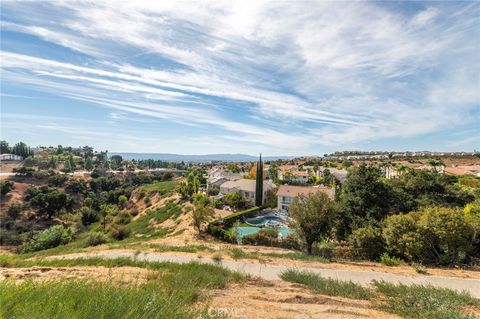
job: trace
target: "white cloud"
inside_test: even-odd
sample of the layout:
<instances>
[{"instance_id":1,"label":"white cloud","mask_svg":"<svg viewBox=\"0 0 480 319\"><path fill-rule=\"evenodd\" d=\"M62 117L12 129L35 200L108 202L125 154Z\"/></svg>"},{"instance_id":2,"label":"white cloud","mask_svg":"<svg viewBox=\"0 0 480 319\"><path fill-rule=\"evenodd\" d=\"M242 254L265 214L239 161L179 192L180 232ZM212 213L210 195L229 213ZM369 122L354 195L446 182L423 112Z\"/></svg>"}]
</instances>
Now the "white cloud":
<instances>
[{"instance_id":1,"label":"white cloud","mask_svg":"<svg viewBox=\"0 0 480 319\"><path fill-rule=\"evenodd\" d=\"M115 109L110 117L129 113L202 127L214 127L222 132L224 139L246 144L250 140L273 149L279 145L292 152L318 145L334 145L372 140L388 137L409 137L433 132L461 124L479 101L479 66L477 62L479 49L479 4L445 5L441 3L432 3L414 13L398 12L379 3L365 2L275 2L271 1L159 2L129 2L97 1L94 6L89 2L56 2L47 4L48 10L33 11L30 21L1 22L4 28L37 36L45 40L91 56L89 65L36 57L31 53L2 52L2 68L7 81L32 84L52 91L60 87L58 94ZM142 55L164 60L166 67L142 64ZM6 3L8 9L22 13L34 3ZM285 124L265 126L273 122Z\"/></svg>"}]
</instances>

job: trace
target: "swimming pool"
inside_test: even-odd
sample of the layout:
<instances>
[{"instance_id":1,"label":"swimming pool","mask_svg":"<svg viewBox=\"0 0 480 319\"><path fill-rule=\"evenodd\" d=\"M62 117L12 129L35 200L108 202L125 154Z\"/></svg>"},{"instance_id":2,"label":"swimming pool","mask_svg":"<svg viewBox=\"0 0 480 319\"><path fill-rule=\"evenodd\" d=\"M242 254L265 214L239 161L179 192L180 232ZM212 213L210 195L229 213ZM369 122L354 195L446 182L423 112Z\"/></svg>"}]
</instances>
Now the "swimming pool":
<instances>
[{"instance_id":1,"label":"swimming pool","mask_svg":"<svg viewBox=\"0 0 480 319\"><path fill-rule=\"evenodd\" d=\"M237 230L237 243L239 244L243 243L241 242L243 237L249 235L254 234L263 229L259 227L238 227ZM293 232L293 230L289 228L279 228L277 229L280 238L284 238L288 236L289 234Z\"/></svg>"},{"instance_id":2,"label":"swimming pool","mask_svg":"<svg viewBox=\"0 0 480 319\"><path fill-rule=\"evenodd\" d=\"M249 218L244 221L249 225L259 227L265 226L266 222L269 221L273 221L285 224L285 220L279 217L275 216L257 216L259 217Z\"/></svg>"}]
</instances>

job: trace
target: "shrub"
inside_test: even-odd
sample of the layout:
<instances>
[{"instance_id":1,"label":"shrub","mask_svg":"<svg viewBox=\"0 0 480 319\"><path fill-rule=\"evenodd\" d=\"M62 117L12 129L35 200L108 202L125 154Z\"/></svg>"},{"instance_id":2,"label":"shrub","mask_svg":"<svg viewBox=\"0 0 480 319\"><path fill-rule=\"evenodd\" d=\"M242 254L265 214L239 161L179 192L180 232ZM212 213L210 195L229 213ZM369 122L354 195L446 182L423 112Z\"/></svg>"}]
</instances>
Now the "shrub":
<instances>
[{"instance_id":1,"label":"shrub","mask_svg":"<svg viewBox=\"0 0 480 319\"><path fill-rule=\"evenodd\" d=\"M238 231L236 226L230 228L224 232L224 236L227 241L231 243L237 243L237 235Z\"/></svg>"},{"instance_id":2,"label":"shrub","mask_svg":"<svg viewBox=\"0 0 480 319\"><path fill-rule=\"evenodd\" d=\"M33 239L33 240L24 247L23 252L32 252L46 249L56 247L62 244L65 244L73 240L75 232L75 228L65 228L61 225L56 225L38 233Z\"/></svg>"},{"instance_id":3,"label":"shrub","mask_svg":"<svg viewBox=\"0 0 480 319\"><path fill-rule=\"evenodd\" d=\"M110 227L110 234L114 240L122 240L128 237L130 233L130 230L126 227L122 225L115 225L115 224Z\"/></svg>"},{"instance_id":4,"label":"shrub","mask_svg":"<svg viewBox=\"0 0 480 319\"><path fill-rule=\"evenodd\" d=\"M394 253L401 255L410 260L416 260L425 259L425 252L427 243L425 242L425 238L418 226L419 213L410 213L403 215L394 215L386 218L382 231L383 237L386 243L388 250Z\"/></svg>"},{"instance_id":5,"label":"shrub","mask_svg":"<svg viewBox=\"0 0 480 319\"><path fill-rule=\"evenodd\" d=\"M115 224L124 225L128 224L131 220L131 216L129 212L127 211L121 211L114 217L113 221Z\"/></svg>"},{"instance_id":6,"label":"shrub","mask_svg":"<svg viewBox=\"0 0 480 319\"><path fill-rule=\"evenodd\" d=\"M299 250L301 247L300 241L295 233L290 233L289 235L279 241L279 247L287 249L292 249Z\"/></svg>"},{"instance_id":7,"label":"shrub","mask_svg":"<svg viewBox=\"0 0 480 319\"><path fill-rule=\"evenodd\" d=\"M262 245L273 246L278 240L278 232L276 229L270 228L265 228L256 233L242 237L242 243L246 244L257 245Z\"/></svg>"},{"instance_id":8,"label":"shrub","mask_svg":"<svg viewBox=\"0 0 480 319\"><path fill-rule=\"evenodd\" d=\"M384 252L385 248L385 244L382 235L381 229L371 226L355 229L351 234L348 239L348 243L357 251L360 258L365 258L371 260L377 260L382 253Z\"/></svg>"},{"instance_id":9,"label":"shrub","mask_svg":"<svg viewBox=\"0 0 480 319\"><path fill-rule=\"evenodd\" d=\"M439 262L444 261L450 264L452 263L461 262L472 248L472 244L474 237L474 227L466 219L462 211L448 208L428 208L423 210L419 222L419 227L422 228L427 240L433 248L435 256L440 256Z\"/></svg>"},{"instance_id":10,"label":"shrub","mask_svg":"<svg viewBox=\"0 0 480 319\"><path fill-rule=\"evenodd\" d=\"M40 214L45 214L49 218L63 211L71 209L71 208L75 202L72 196L58 190L46 187L41 187L39 188L28 188L26 192L26 198L29 202L32 207L38 208Z\"/></svg>"},{"instance_id":11,"label":"shrub","mask_svg":"<svg viewBox=\"0 0 480 319\"><path fill-rule=\"evenodd\" d=\"M207 228L208 233L217 238L222 239L225 237L225 230L221 227L213 223L210 223Z\"/></svg>"},{"instance_id":12,"label":"shrub","mask_svg":"<svg viewBox=\"0 0 480 319\"><path fill-rule=\"evenodd\" d=\"M227 204L228 205L236 208L243 207L246 205L246 199L239 193L229 193L224 196L224 199Z\"/></svg>"},{"instance_id":13,"label":"shrub","mask_svg":"<svg viewBox=\"0 0 480 319\"><path fill-rule=\"evenodd\" d=\"M7 212L8 215L11 219L16 220L20 215L23 210L23 205L19 204L14 204L10 206Z\"/></svg>"},{"instance_id":14,"label":"shrub","mask_svg":"<svg viewBox=\"0 0 480 319\"><path fill-rule=\"evenodd\" d=\"M14 183L11 181L5 180L7 181L0 181L0 191L1 195L5 195L11 191L13 188L14 190Z\"/></svg>"},{"instance_id":15,"label":"shrub","mask_svg":"<svg viewBox=\"0 0 480 319\"><path fill-rule=\"evenodd\" d=\"M48 185L50 186L54 186L59 187L63 186L68 179L68 176L65 174L56 174L54 175L49 177L48 180Z\"/></svg>"},{"instance_id":16,"label":"shrub","mask_svg":"<svg viewBox=\"0 0 480 319\"><path fill-rule=\"evenodd\" d=\"M333 256L336 249L336 245L335 243L322 240L318 243L314 244L313 249L313 254L330 260Z\"/></svg>"},{"instance_id":17,"label":"shrub","mask_svg":"<svg viewBox=\"0 0 480 319\"><path fill-rule=\"evenodd\" d=\"M218 195L220 191L219 187L212 187L208 189L208 192L207 192L209 196L214 196Z\"/></svg>"},{"instance_id":18,"label":"shrub","mask_svg":"<svg viewBox=\"0 0 480 319\"><path fill-rule=\"evenodd\" d=\"M99 221L99 217L98 213L94 210L88 207L82 207L80 210L81 221L83 225L87 226L98 221Z\"/></svg>"},{"instance_id":19,"label":"shrub","mask_svg":"<svg viewBox=\"0 0 480 319\"><path fill-rule=\"evenodd\" d=\"M140 190L137 194L138 199L140 199L144 198L146 194L145 190Z\"/></svg>"},{"instance_id":20,"label":"shrub","mask_svg":"<svg viewBox=\"0 0 480 319\"><path fill-rule=\"evenodd\" d=\"M96 231L95 231L88 233L88 234L85 241L85 245L86 247L91 246L96 246L107 242L107 238L104 233Z\"/></svg>"},{"instance_id":21,"label":"shrub","mask_svg":"<svg viewBox=\"0 0 480 319\"><path fill-rule=\"evenodd\" d=\"M118 198L118 203L119 207L124 208L126 207L128 200L127 196L123 195L120 195Z\"/></svg>"},{"instance_id":22,"label":"shrub","mask_svg":"<svg viewBox=\"0 0 480 319\"><path fill-rule=\"evenodd\" d=\"M130 212L130 214L133 218L134 217L138 215L138 211L136 209L132 209Z\"/></svg>"},{"instance_id":23,"label":"shrub","mask_svg":"<svg viewBox=\"0 0 480 319\"><path fill-rule=\"evenodd\" d=\"M419 263L414 263L416 262L412 263L412 266L417 273L423 274L427 274L427 268L423 265Z\"/></svg>"},{"instance_id":24,"label":"shrub","mask_svg":"<svg viewBox=\"0 0 480 319\"><path fill-rule=\"evenodd\" d=\"M472 244L475 238L475 231L474 224L462 211L450 208L431 207L418 212L414 212L403 215L398 215L390 216L385 220L385 224L382 232L389 250L410 260L426 263L441 263L450 264L462 261L467 257L472 248Z\"/></svg>"},{"instance_id":25,"label":"shrub","mask_svg":"<svg viewBox=\"0 0 480 319\"><path fill-rule=\"evenodd\" d=\"M384 252L380 257L380 259L381 263L387 266L398 266L402 263L401 259L394 257L389 256L388 253Z\"/></svg>"}]
</instances>

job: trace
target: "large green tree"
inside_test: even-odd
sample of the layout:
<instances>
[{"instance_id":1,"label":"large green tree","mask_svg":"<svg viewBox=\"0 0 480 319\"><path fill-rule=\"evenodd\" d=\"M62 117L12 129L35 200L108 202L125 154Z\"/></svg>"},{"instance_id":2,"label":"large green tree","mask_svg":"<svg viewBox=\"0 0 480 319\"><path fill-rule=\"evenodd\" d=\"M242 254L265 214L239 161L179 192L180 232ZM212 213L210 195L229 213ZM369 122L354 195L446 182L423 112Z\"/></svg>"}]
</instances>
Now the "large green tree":
<instances>
[{"instance_id":1,"label":"large green tree","mask_svg":"<svg viewBox=\"0 0 480 319\"><path fill-rule=\"evenodd\" d=\"M467 192L462 190L459 186L455 185L457 178L425 170L411 170L395 179L388 180L387 183L393 191L394 199L392 210L405 213L419 209L423 207L434 206L461 207L474 200L473 196Z\"/></svg>"},{"instance_id":2,"label":"large green tree","mask_svg":"<svg viewBox=\"0 0 480 319\"><path fill-rule=\"evenodd\" d=\"M11 153L11 149L8 143L4 140L3 140L1 141L0 142L0 154Z\"/></svg>"},{"instance_id":3,"label":"large green tree","mask_svg":"<svg viewBox=\"0 0 480 319\"><path fill-rule=\"evenodd\" d=\"M289 212L294 221L295 227L305 241L308 254L312 254L312 245L323 237L329 236L332 230L337 213L337 207L334 201L329 198L328 195L322 192L319 192L308 196L300 195L294 198L293 202L289 207Z\"/></svg>"},{"instance_id":4,"label":"large green tree","mask_svg":"<svg viewBox=\"0 0 480 319\"><path fill-rule=\"evenodd\" d=\"M393 196L390 187L383 182L381 178L380 170L375 167L362 164L348 175L347 180L343 186L340 198L343 215L339 227L341 237L346 236L354 229L378 222L385 217L390 210Z\"/></svg>"}]
</instances>

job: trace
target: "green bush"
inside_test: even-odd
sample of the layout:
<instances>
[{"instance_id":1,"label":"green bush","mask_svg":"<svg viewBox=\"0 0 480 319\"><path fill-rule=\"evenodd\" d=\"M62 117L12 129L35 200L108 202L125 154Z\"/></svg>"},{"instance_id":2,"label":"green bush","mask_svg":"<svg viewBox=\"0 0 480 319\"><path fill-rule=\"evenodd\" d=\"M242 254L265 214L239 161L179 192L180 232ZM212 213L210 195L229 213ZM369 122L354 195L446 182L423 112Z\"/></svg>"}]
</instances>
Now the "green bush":
<instances>
[{"instance_id":1,"label":"green bush","mask_svg":"<svg viewBox=\"0 0 480 319\"><path fill-rule=\"evenodd\" d=\"M278 243L278 232L276 229L270 228L265 228L256 233L242 237L242 243L246 244L257 245L273 246L277 241Z\"/></svg>"},{"instance_id":2,"label":"green bush","mask_svg":"<svg viewBox=\"0 0 480 319\"><path fill-rule=\"evenodd\" d=\"M19 204L14 204L10 206L7 212L8 215L11 219L15 220L19 217L23 210L23 205Z\"/></svg>"},{"instance_id":3,"label":"green bush","mask_svg":"<svg viewBox=\"0 0 480 319\"><path fill-rule=\"evenodd\" d=\"M368 227L359 228L353 231L348 240L349 245L353 247L357 251L359 258L365 258L371 260L377 260L381 254L385 251L385 244L382 235L381 229L376 227L370 226L366 226Z\"/></svg>"},{"instance_id":4,"label":"green bush","mask_svg":"<svg viewBox=\"0 0 480 319\"><path fill-rule=\"evenodd\" d=\"M127 196L123 195L120 195L118 198L118 203L119 207L124 208L126 207L128 200Z\"/></svg>"},{"instance_id":5,"label":"green bush","mask_svg":"<svg viewBox=\"0 0 480 319\"><path fill-rule=\"evenodd\" d=\"M207 228L207 232L213 236L220 239L224 239L225 237L225 230L221 227L213 223L210 223Z\"/></svg>"},{"instance_id":6,"label":"green bush","mask_svg":"<svg viewBox=\"0 0 480 319\"><path fill-rule=\"evenodd\" d=\"M392 257L385 252L380 257L380 259L381 263L387 266L398 266L402 263L401 259L400 259L396 257Z\"/></svg>"},{"instance_id":7,"label":"green bush","mask_svg":"<svg viewBox=\"0 0 480 319\"><path fill-rule=\"evenodd\" d=\"M113 221L115 224L126 225L130 223L132 218L130 213L127 211L121 211L114 217Z\"/></svg>"},{"instance_id":8,"label":"green bush","mask_svg":"<svg viewBox=\"0 0 480 319\"><path fill-rule=\"evenodd\" d=\"M419 222L419 226L423 231L431 248L433 245L434 256L440 256L439 262L450 264L463 261L472 248L472 244L474 237L474 228L465 217L462 211L448 208L428 208L423 210Z\"/></svg>"},{"instance_id":9,"label":"green bush","mask_svg":"<svg viewBox=\"0 0 480 319\"><path fill-rule=\"evenodd\" d=\"M427 274L427 268L423 265L419 263L415 263L415 262L411 265L417 273L423 274Z\"/></svg>"},{"instance_id":10,"label":"green bush","mask_svg":"<svg viewBox=\"0 0 480 319\"><path fill-rule=\"evenodd\" d=\"M292 249L299 250L301 249L301 245L299 239L298 240L298 235L294 233L290 233L287 237L283 238L279 241L279 247L287 249Z\"/></svg>"},{"instance_id":11,"label":"green bush","mask_svg":"<svg viewBox=\"0 0 480 319\"><path fill-rule=\"evenodd\" d=\"M80 210L80 215L82 224L86 226L87 226L100 220L98 213L94 210L88 207L82 207Z\"/></svg>"},{"instance_id":12,"label":"green bush","mask_svg":"<svg viewBox=\"0 0 480 319\"><path fill-rule=\"evenodd\" d=\"M323 240L319 242L314 244L312 248L313 254L330 260L334 255L334 253L336 249L336 243Z\"/></svg>"},{"instance_id":13,"label":"green bush","mask_svg":"<svg viewBox=\"0 0 480 319\"><path fill-rule=\"evenodd\" d=\"M388 250L404 257L409 260L418 260L425 259L425 252L427 244L424 235L418 225L419 213L412 213L401 215L393 215L386 218L382 231Z\"/></svg>"},{"instance_id":14,"label":"green bush","mask_svg":"<svg viewBox=\"0 0 480 319\"><path fill-rule=\"evenodd\" d=\"M76 230L73 228L65 228L61 225L56 225L38 233L33 239L33 240L24 247L23 252L32 252L51 248L56 247L62 244L65 244L73 240Z\"/></svg>"},{"instance_id":15,"label":"green bush","mask_svg":"<svg viewBox=\"0 0 480 319\"><path fill-rule=\"evenodd\" d=\"M224 200L226 204L232 207L239 208L244 207L246 204L246 199L239 193L229 193L224 196Z\"/></svg>"},{"instance_id":16,"label":"green bush","mask_svg":"<svg viewBox=\"0 0 480 319\"><path fill-rule=\"evenodd\" d=\"M115 224L110 227L110 233L113 239L118 240L122 240L128 237L130 233L130 229L125 226L121 225L115 225Z\"/></svg>"},{"instance_id":17,"label":"green bush","mask_svg":"<svg viewBox=\"0 0 480 319\"><path fill-rule=\"evenodd\" d=\"M107 241L107 236L103 233L96 231L92 231L87 234L85 241L85 246L87 247L91 246L95 246L106 243Z\"/></svg>"},{"instance_id":18,"label":"green bush","mask_svg":"<svg viewBox=\"0 0 480 319\"><path fill-rule=\"evenodd\" d=\"M475 229L470 219L460 210L450 208L430 207L418 212L414 212L403 215L397 215L389 216L385 221L382 232L387 245L388 250L394 253L413 261L418 261L424 263L433 263L450 264L460 262L464 260L472 249L472 244L475 239Z\"/></svg>"},{"instance_id":19,"label":"green bush","mask_svg":"<svg viewBox=\"0 0 480 319\"><path fill-rule=\"evenodd\" d=\"M59 187L63 186L68 179L68 176L65 174L56 174L54 175L49 177L48 180L48 185L51 186Z\"/></svg>"},{"instance_id":20,"label":"green bush","mask_svg":"<svg viewBox=\"0 0 480 319\"><path fill-rule=\"evenodd\" d=\"M130 212L130 214L133 218L134 217L138 215L138 211L136 209L132 209Z\"/></svg>"},{"instance_id":21,"label":"green bush","mask_svg":"<svg viewBox=\"0 0 480 319\"><path fill-rule=\"evenodd\" d=\"M5 180L7 181L0 181L0 191L1 195L5 195L11 191L13 188L14 190L14 183L11 181Z\"/></svg>"}]
</instances>

